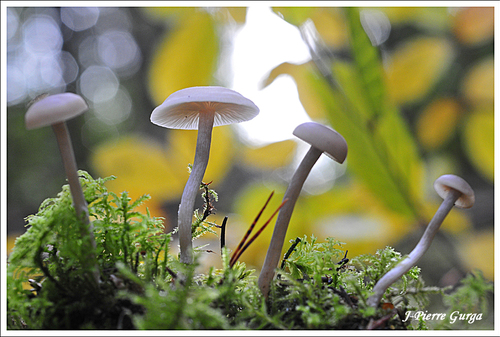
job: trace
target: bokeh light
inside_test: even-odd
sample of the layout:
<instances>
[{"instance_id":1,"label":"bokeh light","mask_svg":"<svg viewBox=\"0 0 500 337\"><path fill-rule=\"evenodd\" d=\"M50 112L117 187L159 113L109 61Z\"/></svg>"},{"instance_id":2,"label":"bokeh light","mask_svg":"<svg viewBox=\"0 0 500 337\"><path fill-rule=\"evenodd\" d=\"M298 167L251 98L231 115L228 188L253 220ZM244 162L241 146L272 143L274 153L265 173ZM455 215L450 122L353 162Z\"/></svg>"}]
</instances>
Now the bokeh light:
<instances>
[{"instance_id":1,"label":"bokeh light","mask_svg":"<svg viewBox=\"0 0 500 337\"><path fill-rule=\"evenodd\" d=\"M122 76L134 74L141 62L140 50L132 35L128 32L111 30L105 32L98 37L97 44L98 54L102 62Z\"/></svg>"},{"instance_id":2,"label":"bokeh light","mask_svg":"<svg viewBox=\"0 0 500 337\"><path fill-rule=\"evenodd\" d=\"M63 41L61 32L58 25L53 18L47 15L38 15L32 16L23 24L23 42L24 48L28 53L37 54L41 54L44 56L55 54L61 50Z\"/></svg>"},{"instance_id":3,"label":"bokeh light","mask_svg":"<svg viewBox=\"0 0 500 337\"><path fill-rule=\"evenodd\" d=\"M119 81L115 73L110 68L94 65L87 68L81 75L79 80L80 90L88 102L93 103L100 103L112 99L117 93L119 85Z\"/></svg>"},{"instance_id":4,"label":"bokeh light","mask_svg":"<svg viewBox=\"0 0 500 337\"><path fill-rule=\"evenodd\" d=\"M90 28L94 26L97 22L99 15L100 10L95 7L75 7L71 8L67 7L65 8L61 8L61 20L67 27L76 32L85 30Z\"/></svg>"},{"instance_id":5,"label":"bokeh light","mask_svg":"<svg viewBox=\"0 0 500 337\"><path fill-rule=\"evenodd\" d=\"M126 120L130 115L132 111L132 100L128 91L124 90L123 88L119 88L116 92L112 99L110 99L100 102L96 102L93 106L93 110L95 115L101 120L107 124L111 125L120 123Z\"/></svg>"}]
</instances>

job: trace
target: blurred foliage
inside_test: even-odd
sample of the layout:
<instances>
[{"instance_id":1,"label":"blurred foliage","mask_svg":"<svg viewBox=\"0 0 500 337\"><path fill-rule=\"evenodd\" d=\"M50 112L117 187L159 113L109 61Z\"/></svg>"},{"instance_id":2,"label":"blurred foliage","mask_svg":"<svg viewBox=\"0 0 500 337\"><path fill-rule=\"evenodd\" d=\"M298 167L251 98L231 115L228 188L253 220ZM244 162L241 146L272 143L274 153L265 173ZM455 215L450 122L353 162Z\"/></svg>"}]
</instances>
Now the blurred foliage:
<instances>
[{"instance_id":1,"label":"blurred foliage","mask_svg":"<svg viewBox=\"0 0 500 337\"><path fill-rule=\"evenodd\" d=\"M396 49L391 56L390 64L387 65L387 84L392 100L398 104L410 103L414 101L420 100L425 97L451 65L454 57L452 45L446 38L422 37L418 37L413 40L407 41Z\"/></svg>"},{"instance_id":2,"label":"blurred foliage","mask_svg":"<svg viewBox=\"0 0 500 337\"><path fill-rule=\"evenodd\" d=\"M184 88L196 86L204 86L212 84L212 75L215 69L218 52L218 41L214 19L210 14L200 10L194 10L188 15L184 15L178 27L174 28L174 32L168 32L167 36L158 47L151 62L149 70L149 90L155 104L159 105L172 93Z\"/></svg>"},{"instance_id":3,"label":"blurred foliage","mask_svg":"<svg viewBox=\"0 0 500 337\"><path fill-rule=\"evenodd\" d=\"M300 99L311 118L321 122L326 120L345 137L349 146L348 169L374 196L386 204L381 206L390 213L394 213L407 217L396 228L407 228L409 222L426 223L432 215L438 201L430 187L433 180L445 172L450 171L485 180L483 186L493 183L493 63L492 58L493 8L459 8L454 11L444 8L379 8L391 25L391 31L386 41L375 48L362 29L371 26L359 20L364 9L346 9L340 20L349 34L346 44L329 42L321 27L316 27L309 42L316 68L311 63L299 65L282 64L272 70L266 85L280 75L289 74L296 81ZM322 12L321 17L335 16L339 9L331 8L280 8L273 9L286 20L302 29L303 35L307 33L309 19L317 25L317 12ZM443 227L465 237L474 230L467 216L455 217L459 212L452 212L454 217ZM339 210L330 205L331 216L349 209L345 206ZM345 240L352 244L364 242L360 234L355 240ZM353 198L353 202L365 206L361 198ZM373 251L374 247L368 243L363 247L368 251ZM393 242L391 235L385 235L385 242ZM492 225L491 217L484 225L488 227ZM392 217L385 214L382 218L387 221ZM335 237L341 233L337 224ZM394 236L405 235L404 230ZM347 188L352 191L352 182ZM471 164L475 171L468 169Z\"/></svg>"},{"instance_id":4,"label":"blurred foliage","mask_svg":"<svg viewBox=\"0 0 500 337\"><path fill-rule=\"evenodd\" d=\"M334 185L318 193L304 191L295 208L287 239L313 234L322 239L329 236L340 238L353 255L372 253L383 246L404 244L400 251L408 252L417 241L413 236L429 221L441 201L432 188L433 181L442 174L453 173L466 178L476 192L476 206L468 211L453 210L442 228L453 245L438 245L443 251L460 251L461 263L455 267L463 274L476 263L478 256L492 255L494 139L493 42L493 8L396 7L378 8L278 7L271 9L285 21L299 29L311 53L311 60L298 65L285 61L278 65L262 81L264 89L280 76L291 76L295 82L301 102L310 119L332 126L346 138L349 149L344 171L335 178ZM200 85L229 85L227 49L230 34L244 25L247 8L148 7L123 9L132 19L132 32L143 53L144 62L137 73L120 79L120 87L129 93L132 105L130 117L115 126L100 121L93 105L86 118L71 123L79 166L102 176L116 175L119 179L108 182L110 190L118 194L126 189L132 199L148 192L153 198L144 204L154 216L164 216L167 229L175 220L180 195L188 175L187 166L193 159L196 132L159 129L149 124L149 115L169 94L184 87ZM275 210L287 186L287 180L300 157L299 141L289 140L255 148L241 142L236 128L216 127L205 182L214 181L212 186L219 192L218 221L228 214L228 240L238 237L252 221L263 200L274 190L276 195L268 209ZM9 108L9 198L12 202L12 215L21 219L51 191L56 192L60 181L47 183L49 177L63 176L55 155L47 155L46 143L57 151L49 129L26 133L22 121L26 108L20 104ZM253 267L259 268L272 231L268 228L241 258ZM91 30L68 35L65 45L69 52L76 53ZM493 279L492 260L481 259L484 277ZM371 40L373 32L388 25L390 30L382 41ZM448 271L442 270L427 277L441 277ZM68 89L79 92L75 81ZM36 140L34 145L27 141L28 137ZM17 209L27 201L27 208ZM32 192L34 186L40 186L40 190Z\"/></svg>"}]
</instances>

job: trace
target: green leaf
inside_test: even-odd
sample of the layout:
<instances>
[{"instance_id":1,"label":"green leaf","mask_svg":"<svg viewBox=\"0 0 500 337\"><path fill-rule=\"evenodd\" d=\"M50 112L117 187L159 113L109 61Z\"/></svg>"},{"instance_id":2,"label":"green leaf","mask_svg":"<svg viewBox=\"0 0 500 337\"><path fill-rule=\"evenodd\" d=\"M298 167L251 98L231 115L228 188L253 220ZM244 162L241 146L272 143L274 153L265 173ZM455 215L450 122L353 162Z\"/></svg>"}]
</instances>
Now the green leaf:
<instances>
[{"instance_id":1,"label":"green leaf","mask_svg":"<svg viewBox=\"0 0 500 337\"><path fill-rule=\"evenodd\" d=\"M347 159L348 166L356 175L388 208L413 220L421 217L419 204L422 198L421 188L423 167L415 142L397 108L393 106L387 98L380 57L362 29L357 9L348 8L346 12L351 34L352 50L354 60L352 64L336 61L332 66L332 75L336 85L311 73L308 78L309 84L313 87L326 109L328 122L347 140L349 148Z\"/></svg>"},{"instance_id":2,"label":"green leaf","mask_svg":"<svg viewBox=\"0 0 500 337\"><path fill-rule=\"evenodd\" d=\"M345 10L351 41L352 54L354 59L354 63L362 90L371 112L376 116L382 114L387 103L385 85L383 77L383 69L380 61L379 52L372 44L362 26L360 20L359 10L355 8L346 8Z\"/></svg>"}]
</instances>

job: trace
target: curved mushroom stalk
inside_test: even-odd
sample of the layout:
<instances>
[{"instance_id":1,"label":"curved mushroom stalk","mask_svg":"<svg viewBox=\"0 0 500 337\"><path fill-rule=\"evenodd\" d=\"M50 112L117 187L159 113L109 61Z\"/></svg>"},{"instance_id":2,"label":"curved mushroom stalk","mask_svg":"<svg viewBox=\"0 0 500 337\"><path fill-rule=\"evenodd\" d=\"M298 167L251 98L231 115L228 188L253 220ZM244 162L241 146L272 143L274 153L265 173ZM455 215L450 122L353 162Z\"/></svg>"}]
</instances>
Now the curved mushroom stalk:
<instances>
[{"instance_id":1,"label":"curved mushroom stalk","mask_svg":"<svg viewBox=\"0 0 500 337\"><path fill-rule=\"evenodd\" d=\"M435 236L446 216L450 212L454 205L461 208L469 208L473 206L474 202L474 192L467 182L458 176L450 175L445 175L440 177L435 181L434 186L439 195L444 199L442 203L429 223L423 235L416 246L409 255L381 278L373 288L373 294L367 300L368 306L377 307L386 290L414 266L429 248Z\"/></svg>"},{"instance_id":2,"label":"curved mushroom stalk","mask_svg":"<svg viewBox=\"0 0 500 337\"><path fill-rule=\"evenodd\" d=\"M213 126L224 125L246 121L255 117L260 112L256 105L251 101L234 91L223 87L210 86L208 87L193 87L180 90L170 95L161 105L154 109L151 115L151 122L162 127L177 129L198 129L197 144L192 170L184 189L179 207L178 218L180 254L180 261L184 263L192 263L192 221L196 196L201 184L208 163Z\"/></svg>"},{"instance_id":3,"label":"curved mushroom stalk","mask_svg":"<svg viewBox=\"0 0 500 337\"><path fill-rule=\"evenodd\" d=\"M344 138L334 130L318 123L309 122L299 125L293 132L295 136L309 143L311 147L296 170L285 193L283 200L288 199L288 202L283 206L278 215L269 247L259 276L258 283L259 288L264 296L267 297L269 292L271 282L274 277L275 270L278 265L287 230L293 211L296 202L300 194L302 187L312 168L323 152L338 163L343 163L347 155L347 144Z\"/></svg>"},{"instance_id":4,"label":"curved mushroom stalk","mask_svg":"<svg viewBox=\"0 0 500 337\"><path fill-rule=\"evenodd\" d=\"M180 251L184 253L179 257L182 263L192 263L192 223L193 213L196 196L200 188L202 180L208 164L211 142L214 118L214 113L211 114L200 114L199 125L195 155L192 169L182 195L178 213L179 239Z\"/></svg>"}]
</instances>

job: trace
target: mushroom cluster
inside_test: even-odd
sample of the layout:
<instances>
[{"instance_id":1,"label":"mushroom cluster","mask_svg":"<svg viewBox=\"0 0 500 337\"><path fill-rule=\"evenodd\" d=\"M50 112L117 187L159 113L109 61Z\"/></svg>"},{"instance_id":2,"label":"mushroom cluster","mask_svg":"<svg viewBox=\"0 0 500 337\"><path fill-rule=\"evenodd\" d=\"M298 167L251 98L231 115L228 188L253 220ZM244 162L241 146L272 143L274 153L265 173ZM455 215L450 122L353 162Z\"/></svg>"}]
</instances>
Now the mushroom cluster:
<instances>
[{"instance_id":1,"label":"mushroom cluster","mask_svg":"<svg viewBox=\"0 0 500 337\"><path fill-rule=\"evenodd\" d=\"M192 225L196 195L202 185L202 180L208 164L213 127L247 121L257 116L260 110L253 102L235 91L222 87L212 86L186 88L173 93L160 105L153 110L150 119L152 123L165 128L175 129L198 130L194 161L179 204L178 220L180 255L180 262L188 264L193 262L192 245ZM258 285L264 297L268 297L271 283L277 268L290 220L304 183L314 165L323 153L341 165L346 159L348 148L344 137L330 127L314 122L308 122L297 126L293 132L296 137L308 143L310 147L295 172L284 195L267 253L258 280ZM94 239L92 225L89 220L88 207L79 180L76 162L66 121L79 115L89 109L82 97L72 93L63 93L45 97L35 101L29 108L25 116L26 129L32 129L52 125L58 143L69 185L74 207L78 218L83 223L82 236L88 236L94 250L96 246ZM411 253L382 277L373 288L373 293L367 300L368 306L377 307L386 290L414 266L429 248L435 235L452 207L471 208L475 201L474 192L467 182L455 175L443 175L435 181L434 188L444 200L429 223L422 237ZM100 272L92 252L89 260L96 264L92 276L94 283L99 286Z\"/></svg>"},{"instance_id":2,"label":"mushroom cluster","mask_svg":"<svg viewBox=\"0 0 500 337\"><path fill-rule=\"evenodd\" d=\"M200 187L206 168L208 164L213 127L248 121L258 115L259 109L254 103L237 92L223 87L213 86L206 86L202 87L191 87L174 92L159 106L153 110L150 118L151 122L162 127L176 129L198 130L196 150L192 169L182 195L178 213L178 219L180 254L180 261L184 263L192 263L192 220L196 195Z\"/></svg>"}]
</instances>

